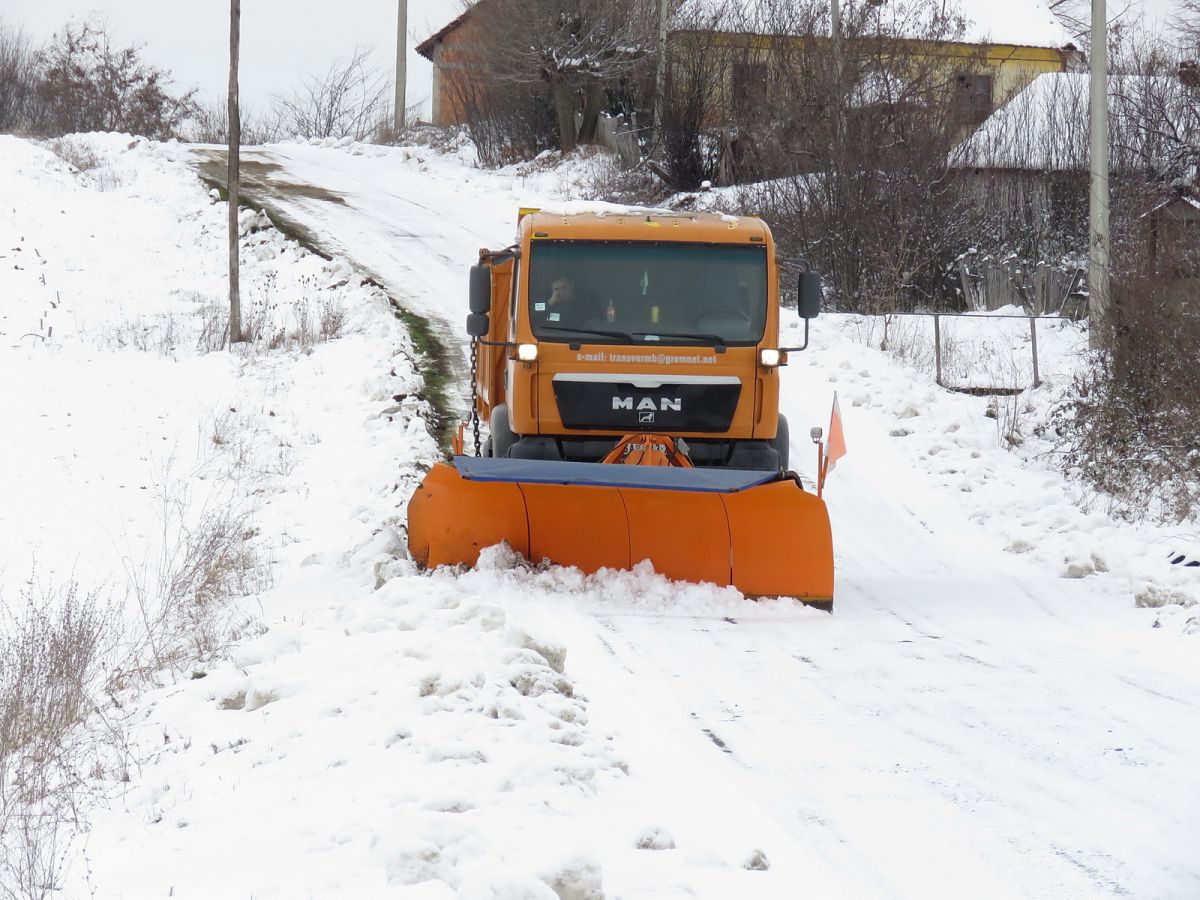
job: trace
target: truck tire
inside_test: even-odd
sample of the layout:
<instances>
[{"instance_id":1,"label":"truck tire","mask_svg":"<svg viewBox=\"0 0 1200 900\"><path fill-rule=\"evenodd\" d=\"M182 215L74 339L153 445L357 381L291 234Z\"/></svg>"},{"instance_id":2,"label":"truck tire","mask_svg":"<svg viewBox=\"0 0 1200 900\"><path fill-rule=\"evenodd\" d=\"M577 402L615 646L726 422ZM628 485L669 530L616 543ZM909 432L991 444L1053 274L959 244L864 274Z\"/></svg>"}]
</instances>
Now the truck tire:
<instances>
[{"instance_id":1,"label":"truck tire","mask_svg":"<svg viewBox=\"0 0 1200 900\"><path fill-rule=\"evenodd\" d=\"M789 471L790 437L790 431L788 421L784 414L778 414L777 436L770 442L779 455L781 471Z\"/></svg>"},{"instance_id":2,"label":"truck tire","mask_svg":"<svg viewBox=\"0 0 1200 900\"><path fill-rule=\"evenodd\" d=\"M516 442L516 437L511 429L508 411L506 404L500 404L493 409L489 421L491 456L499 458L508 458L510 447Z\"/></svg>"}]
</instances>

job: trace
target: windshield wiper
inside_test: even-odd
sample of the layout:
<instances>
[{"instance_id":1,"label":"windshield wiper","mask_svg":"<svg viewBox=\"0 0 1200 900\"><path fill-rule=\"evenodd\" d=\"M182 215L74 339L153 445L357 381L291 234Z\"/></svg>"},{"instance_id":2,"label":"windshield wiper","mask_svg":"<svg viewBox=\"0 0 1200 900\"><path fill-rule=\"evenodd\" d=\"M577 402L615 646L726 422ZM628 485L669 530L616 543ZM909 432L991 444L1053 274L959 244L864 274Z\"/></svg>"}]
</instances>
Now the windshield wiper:
<instances>
[{"instance_id":1,"label":"windshield wiper","mask_svg":"<svg viewBox=\"0 0 1200 900\"><path fill-rule=\"evenodd\" d=\"M656 332L635 332L634 335L687 339L712 344L719 354L726 351L726 342L721 336L709 334ZM654 343L651 341L643 341L643 343Z\"/></svg>"},{"instance_id":2,"label":"windshield wiper","mask_svg":"<svg viewBox=\"0 0 1200 900\"><path fill-rule=\"evenodd\" d=\"M608 337L621 339L630 344L634 343L633 336L626 332L567 327L563 326L545 325L540 325L539 329L545 331L551 331L582 335L591 335L601 337Z\"/></svg>"}]
</instances>

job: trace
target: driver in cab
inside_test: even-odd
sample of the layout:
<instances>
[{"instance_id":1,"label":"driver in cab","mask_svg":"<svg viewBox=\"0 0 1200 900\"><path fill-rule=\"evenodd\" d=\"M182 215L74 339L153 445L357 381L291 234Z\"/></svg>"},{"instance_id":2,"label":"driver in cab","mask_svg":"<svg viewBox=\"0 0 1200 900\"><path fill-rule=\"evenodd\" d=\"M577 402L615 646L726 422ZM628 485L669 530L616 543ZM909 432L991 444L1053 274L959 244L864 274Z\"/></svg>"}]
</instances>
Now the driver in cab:
<instances>
[{"instance_id":1,"label":"driver in cab","mask_svg":"<svg viewBox=\"0 0 1200 900\"><path fill-rule=\"evenodd\" d=\"M562 275L552 282L550 296L543 301L536 301L533 305L533 318L536 323L561 326L574 321L578 314L575 279Z\"/></svg>"}]
</instances>

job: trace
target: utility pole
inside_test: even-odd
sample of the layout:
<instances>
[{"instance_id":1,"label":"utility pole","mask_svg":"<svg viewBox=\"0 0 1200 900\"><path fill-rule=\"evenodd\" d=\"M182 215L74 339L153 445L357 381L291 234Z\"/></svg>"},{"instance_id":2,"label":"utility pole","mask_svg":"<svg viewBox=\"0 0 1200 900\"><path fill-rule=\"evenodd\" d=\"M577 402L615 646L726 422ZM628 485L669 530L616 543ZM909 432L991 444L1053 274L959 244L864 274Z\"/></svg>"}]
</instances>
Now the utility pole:
<instances>
[{"instance_id":1,"label":"utility pole","mask_svg":"<svg viewBox=\"0 0 1200 900\"><path fill-rule=\"evenodd\" d=\"M1110 220L1108 66L1106 13L1106 0L1092 0L1091 70L1090 75L1090 225L1089 286L1089 342L1092 347L1099 346L1109 311L1110 297Z\"/></svg>"},{"instance_id":2,"label":"utility pole","mask_svg":"<svg viewBox=\"0 0 1200 900\"><path fill-rule=\"evenodd\" d=\"M831 26L832 44L836 62L840 65L841 55L841 27L840 0L831 0Z\"/></svg>"},{"instance_id":3,"label":"utility pole","mask_svg":"<svg viewBox=\"0 0 1200 900\"><path fill-rule=\"evenodd\" d=\"M843 65L842 35L840 5L840 0L831 0L831 47L833 55L834 72L835 110L835 151L840 153L843 130L843 97L842 93Z\"/></svg>"},{"instance_id":4,"label":"utility pole","mask_svg":"<svg viewBox=\"0 0 1200 900\"><path fill-rule=\"evenodd\" d=\"M660 0L657 47L657 62L654 109L653 114L653 138L656 143L660 138L662 125L667 59L668 30L669 18L669 0Z\"/></svg>"},{"instance_id":5,"label":"utility pole","mask_svg":"<svg viewBox=\"0 0 1200 900\"><path fill-rule=\"evenodd\" d=\"M243 339L241 321L239 268L240 138L239 81L240 39L240 18L241 0L230 0L230 59L227 118L228 146L228 171L227 175L228 193L229 263L230 343L240 343Z\"/></svg>"},{"instance_id":6,"label":"utility pole","mask_svg":"<svg viewBox=\"0 0 1200 900\"><path fill-rule=\"evenodd\" d=\"M394 110L394 126L397 134L405 128L406 106L407 19L408 5L408 0L398 0L397 52L396 59L395 93Z\"/></svg>"}]
</instances>

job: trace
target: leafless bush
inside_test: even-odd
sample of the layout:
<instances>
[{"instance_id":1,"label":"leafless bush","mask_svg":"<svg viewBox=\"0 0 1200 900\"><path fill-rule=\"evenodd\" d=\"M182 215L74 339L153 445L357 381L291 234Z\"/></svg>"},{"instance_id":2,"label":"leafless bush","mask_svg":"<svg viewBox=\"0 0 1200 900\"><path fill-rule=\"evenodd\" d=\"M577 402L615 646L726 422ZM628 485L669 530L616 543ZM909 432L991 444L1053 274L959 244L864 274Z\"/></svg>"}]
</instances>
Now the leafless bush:
<instances>
[{"instance_id":1,"label":"leafless bush","mask_svg":"<svg viewBox=\"0 0 1200 900\"><path fill-rule=\"evenodd\" d=\"M597 152L592 156L586 172L574 189L582 199L599 200L632 205L647 205L666 199L667 193L663 180L644 164L628 167L624 166L617 155L606 152Z\"/></svg>"},{"instance_id":2,"label":"leafless bush","mask_svg":"<svg viewBox=\"0 0 1200 900\"><path fill-rule=\"evenodd\" d=\"M1077 376L1071 400L1057 410L1050 423L1059 439L1064 468L1115 500L1116 513L1132 520L1153 519L1176 523L1194 520L1200 513L1200 445L1195 438L1200 415L1200 385L1195 376L1195 360L1200 358L1200 312L1196 305L1196 279L1178 274L1200 275L1200 261L1193 257L1148 274L1131 274L1114 280L1113 307L1103 329L1101 345L1086 368Z\"/></svg>"},{"instance_id":3,"label":"leafless bush","mask_svg":"<svg viewBox=\"0 0 1200 900\"><path fill-rule=\"evenodd\" d=\"M82 809L88 790L87 772L99 762L97 736L79 728L96 707L96 696L102 689L116 632L115 613L94 593L83 595L74 581L56 589L42 584L34 577L21 590L19 607L0 624L0 898L44 898L62 889L59 880L70 844L82 821Z\"/></svg>"},{"instance_id":4,"label":"leafless bush","mask_svg":"<svg viewBox=\"0 0 1200 900\"><path fill-rule=\"evenodd\" d=\"M308 138L349 137L359 141L369 139L391 116L391 75L372 64L370 48L357 47L349 57L334 61L323 75L308 75L302 86L288 95L274 95L280 131L289 135Z\"/></svg>"},{"instance_id":5,"label":"leafless bush","mask_svg":"<svg viewBox=\"0 0 1200 900\"><path fill-rule=\"evenodd\" d=\"M272 349L282 344L283 336L282 327L279 321L279 304L277 296L277 275L273 272L267 272L261 279L257 279L250 284L247 291L250 301L248 308L243 308L243 320L242 324L243 336L246 341L256 345L266 344ZM226 318L226 330L229 323Z\"/></svg>"},{"instance_id":6,"label":"leafless bush","mask_svg":"<svg viewBox=\"0 0 1200 900\"><path fill-rule=\"evenodd\" d=\"M517 85L486 77L473 78L454 78L447 89L462 115L481 162L487 166L500 166L530 159L557 146L557 132L548 93L541 85ZM486 64L482 61L474 65L481 68Z\"/></svg>"},{"instance_id":7,"label":"leafless bush","mask_svg":"<svg viewBox=\"0 0 1200 900\"><path fill-rule=\"evenodd\" d=\"M65 25L37 55L35 88L29 106L26 127L37 134L54 135L93 131L126 132L162 140L175 137L194 111L194 90L177 96L169 92L170 73L145 63L140 46L116 47L103 22L93 21Z\"/></svg>"},{"instance_id":8,"label":"leafless bush","mask_svg":"<svg viewBox=\"0 0 1200 900\"><path fill-rule=\"evenodd\" d=\"M104 158L85 140L63 137L49 141L46 146L57 156L81 173L95 170L103 164Z\"/></svg>"},{"instance_id":9,"label":"leafless bush","mask_svg":"<svg viewBox=\"0 0 1200 900\"><path fill-rule=\"evenodd\" d=\"M205 305L197 314L201 323L198 335L196 349L202 353L218 352L227 346L229 337L229 306L223 303L216 302Z\"/></svg>"},{"instance_id":10,"label":"leafless bush","mask_svg":"<svg viewBox=\"0 0 1200 900\"><path fill-rule=\"evenodd\" d=\"M254 593L269 586L270 570L256 546L252 506L231 494L237 483L231 483L193 511L189 487L171 479L168 472L158 482L160 541L153 558L140 564L127 560L127 577L140 614L140 627L133 641L134 651L120 676L127 679L152 671L177 668L220 651L239 632L228 607L229 600Z\"/></svg>"},{"instance_id":11,"label":"leafless bush","mask_svg":"<svg viewBox=\"0 0 1200 900\"><path fill-rule=\"evenodd\" d=\"M243 329L249 343L256 348L269 350L310 348L321 342L339 337L346 327L346 309L336 288L320 288L313 276L302 276L291 300L280 297L277 274L270 272L250 285L247 292L251 299L248 307L244 310Z\"/></svg>"},{"instance_id":12,"label":"leafless bush","mask_svg":"<svg viewBox=\"0 0 1200 900\"><path fill-rule=\"evenodd\" d=\"M424 123L411 124L402 132L394 136L393 143L406 146L427 147L440 153L452 153L462 147L464 130L461 125L439 126Z\"/></svg>"},{"instance_id":13,"label":"leafless bush","mask_svg":"<svg viewBox=\"0 0 1200 900\"><path fill-rule=\"evenodd\" d=\"M995 420L997 444L1001 447L1007 449L1018 447L1024 444L1028 424L1034 410L1028 399L1019 394L1003 394L993 398L988 407L987 415Z\"/></svg>"},{"instance_id":14,"label":"leafless bush","mask_svg":"<svg viewBox=\"0 0 1200 900\"><path fill-rule=\"evenodd\" d=\"M174 313L141 316L107 324L96 336L96 343L104 349L134 349L146 353L154 353L168 357L172 356L183 342L183 336L179 322Z\"/></svg>"},{"instance_id":15,"label":"leafless bush","mask_svg":"<svg viewBox=\"0 0 1200 900\"><path fill-rule=\"evenodd\" d=\"M399 145L412 142L412 135L430 127L420 122L424 107L424 100L407 106L404 111L403 127L397 129L394 116L394 102L390 104L375 132L371 137L372 142L384 145Z\"/></svg>"},{"instance_id":16,"label":"leafless bush","mask_svg":"<svg viewBox=\"0 0 1200 900\"><path fill-rule=\"evenodd\" d=\"M228 108L225 102L211 102L197 105L191 118L184 130L184 136L188 141L197 143L228 144ZM278 109L272 108L261 114L243 106L241 110L241 140L243 145L263 145L277 141L285 136Z\"/></svg>"},{"instance_id":17,"label":"leafless bush","mask_svg":"<svg viewBox=\"0 0 1200 900\"><path fill-rule=\"evenodd\" d=\"M46 146L61 159L68 163L85 183L100 191L112 191L128 183L128 176L117 169L110 160L101 154L84 138L64 137L49 141Z\"/></svg>"},{"instance_id":18,"label":"leafless bush","mask_svg":"<svg viewBox=\"0 0 1200 900\"><path fill-rule=\"evenodd\" d=\"M331 340L341 336L346 324L346 311L340 296L332 292L325 292L319 297L317 314L318 320L317 339L321 341Z\"/></svg>"}]
</instances>

